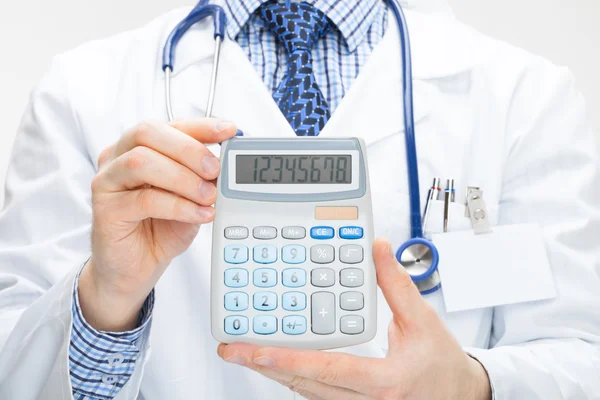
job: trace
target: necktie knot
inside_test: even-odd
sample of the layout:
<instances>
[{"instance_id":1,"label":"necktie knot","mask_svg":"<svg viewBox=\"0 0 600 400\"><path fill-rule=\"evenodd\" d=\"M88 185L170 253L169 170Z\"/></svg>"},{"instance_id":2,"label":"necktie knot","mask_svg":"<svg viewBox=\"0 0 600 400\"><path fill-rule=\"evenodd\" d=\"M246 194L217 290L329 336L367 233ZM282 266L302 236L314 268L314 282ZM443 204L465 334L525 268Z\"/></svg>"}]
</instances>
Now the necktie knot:
<instances>
[{"instance_id":1,"label":"necktie knot","mask_svg":"<svg viewBox=\"0 0 600 400\"><path fill-rule=\"evenodd\" d=\"M305 51L310 52L314 44L328 32L331 28L331 24L326 15L312 5L305 3L300 3L288 0L283 3L279 3L276 1L265 3L260 10L260 14L268 29L277 37L280 42L286 49L289 54L298 51Z\"/></svg>"}]
</instances>

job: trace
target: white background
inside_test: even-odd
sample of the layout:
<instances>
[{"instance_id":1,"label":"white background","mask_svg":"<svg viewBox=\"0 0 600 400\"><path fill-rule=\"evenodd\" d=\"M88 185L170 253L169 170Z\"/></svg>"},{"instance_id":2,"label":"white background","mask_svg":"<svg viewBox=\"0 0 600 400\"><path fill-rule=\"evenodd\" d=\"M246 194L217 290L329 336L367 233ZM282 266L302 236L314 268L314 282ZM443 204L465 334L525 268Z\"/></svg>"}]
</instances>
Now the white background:
<instances>
[{"instance_id":1,"label":"white background","mask_svg":"<svg viewBox=\"0 0 600 400\"><path fill-rule=\"evenodd\" d=\"M3 181L11 145L30 90L46 69L52 56L89 40L99 38L139 26L168 10L181 5L191 4L190 0L2 0L3 6L0 15L0 188ZM483 32L542 55L561 65L566 65L574 71L579 87L589 102L589 113L597 133L600 133L600 22L600 0L450 0L458 18L472 25ZM0 205L4 196L0 189Z\"/></svg>"}]
</instances>

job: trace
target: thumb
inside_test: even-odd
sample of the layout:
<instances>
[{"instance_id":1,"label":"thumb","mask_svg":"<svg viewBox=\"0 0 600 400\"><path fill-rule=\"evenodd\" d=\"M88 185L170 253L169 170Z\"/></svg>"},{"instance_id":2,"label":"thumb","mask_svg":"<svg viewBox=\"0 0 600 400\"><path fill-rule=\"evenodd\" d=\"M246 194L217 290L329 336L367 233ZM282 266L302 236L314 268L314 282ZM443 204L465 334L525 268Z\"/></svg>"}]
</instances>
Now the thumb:
<instances>
[{"instance_id":1,"label":"thumb","mask_svg":"<svg viewBox=\"0 0 600 400\"><path fill-rule=\"evenodd\" d=\"M375 240L373 247L373 255L376 268L378 284L396 320L402 325L416 321L423 310L425 302L411 278L402 265L395 258L390 242L384 238L379 238Z\"/></svg>"}]
</instances>

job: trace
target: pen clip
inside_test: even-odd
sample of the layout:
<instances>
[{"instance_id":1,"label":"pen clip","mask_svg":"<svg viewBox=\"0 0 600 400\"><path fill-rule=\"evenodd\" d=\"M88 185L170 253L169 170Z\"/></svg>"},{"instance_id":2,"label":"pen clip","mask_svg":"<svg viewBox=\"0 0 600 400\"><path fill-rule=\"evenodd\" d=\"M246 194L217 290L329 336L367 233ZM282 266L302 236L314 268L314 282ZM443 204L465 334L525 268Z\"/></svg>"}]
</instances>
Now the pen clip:
<instances>
[{"instance_id":1,"label":"pen clip","mask_svg":"<svg viewBox=\"0 0 600 400\"><path fill-rule=\"evenodd\" d=\"M487 207L483 197L483 191L477 188L469 188L467 196L467 209L473 230L475 234L483 234L492 232L491 226L489 221Z\"/></svg>"}]
</instances>

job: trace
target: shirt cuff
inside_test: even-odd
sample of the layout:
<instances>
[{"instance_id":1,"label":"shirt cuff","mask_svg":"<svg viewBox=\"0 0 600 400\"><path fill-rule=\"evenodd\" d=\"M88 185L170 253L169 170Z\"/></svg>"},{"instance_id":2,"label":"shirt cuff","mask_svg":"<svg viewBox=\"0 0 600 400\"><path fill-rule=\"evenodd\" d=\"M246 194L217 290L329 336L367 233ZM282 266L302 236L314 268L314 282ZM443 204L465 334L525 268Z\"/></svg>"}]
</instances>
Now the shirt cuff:
<instances>
[{"instance_id":1,"label":"shirt cuff","mask_svg":"<svg viewBox=\"0 0 600 400\"><path fill-rule=\"evenodd\" d=\"M70 376L74 398L78 400L89 399L100 399L104 400L114 398L123 387L127 383L134 371L136 362L140 354L139 339L148 327L151 319L154 302L154 289L149 295L143 305L139 319L139 326L133 330L124 332L114 332L98 331L89 325L82 314L79 302L78 291L79 273L75 281L73 292L73 303L72 310L73 322L70 340L69 355Z\"/></svg>"},{"instance_id":2,"label":"shirt cuff","mask_svg":"<svg viewBox=\"0 0 600 400\"><path fill-rule=\"evenodd\" d=\"M498 384L498 379L497 375L490 372L489 366L489 362L481 360L485 357L485 353L489 353L489 350L485 349L473 348L467 348L463 350L467 353L466 354L480 363L486 372L488 377L491 389L492 396L492 400L497 400L497 393L496 388Z\"/></svg>"}]
</instances>

